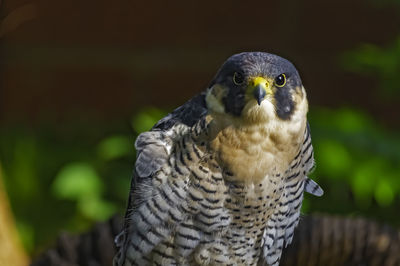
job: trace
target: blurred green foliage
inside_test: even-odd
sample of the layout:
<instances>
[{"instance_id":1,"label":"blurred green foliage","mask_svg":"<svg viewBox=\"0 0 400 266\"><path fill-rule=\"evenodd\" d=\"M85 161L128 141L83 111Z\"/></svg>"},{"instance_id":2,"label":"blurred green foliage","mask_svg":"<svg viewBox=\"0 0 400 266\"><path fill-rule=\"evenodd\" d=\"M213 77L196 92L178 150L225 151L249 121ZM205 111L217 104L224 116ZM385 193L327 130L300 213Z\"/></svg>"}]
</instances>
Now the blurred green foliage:
<instances>
[{"instance_id":1,"label":"blurred green foliage","mask_svg":"<svg viewBox=\"0 0 400 266\"><path fill-rule=\"evenodd\" d=\"M4 182L8 193L17 222L17 226L26 249L34 254L40 251L59 234L60 230L77 231L86 230L93 222L107 219L116 213L124 214L130 183L131 173L135 159L134 140L138 133L149 129L167 112L152 108L146 108L136 114L127 128L116 129L109 125L97 125L91 124L87 126L80 124L67 125L61 128L61 132L46 126L40 127L41 131L33 131L26 127L12 127L0 129L0 160L4 165L5 178Z\"/></svg>"},{"instance_id":2,"label":"blurred green foliage","mask_svg":"<svg viewBox=\"0 0 400 266\"><path fill-rule=\"evenodd\" d=\"M400 132L391 132L383 128L369 116L361 111L348 108L344 108L337 110L331 110L320 108L312 108L309 117L312 133L315 156L317 167L311 176L321 184L325 191L325 195L320 199L313 199L307 204L308 210L326 212L349 214L361 214L399 225L400 220L397 214L400 201L400 146Z\"/></svg>"},{"instance_id":3,"label":"blurred green foliage","mask_svg":"<svg viewBox=\"0 0 400 266\"><path fill-rule=\"evenodd\" d=\"M160 110L156 108L147 108L143 110L136 114L132 120L132 126L136 134L137 133L138 133L146 131L152 128L153 125L159 120L167 114L165 111Z\"/></svg>"},{"instance_id":4,"label":"blurred green foliage","mask_svg":"<svg viewBox=\"0 0 400 266\"><path fill-rule=\"evenodd\" d=\"M87 217L96 220L103 220L109 218L116 210L113 204L103 199L102 194L104 189L104 185L101 180L94 167L88 163L82 162L74 162L68 164L61 169L55 178L52 185L52 191L56 198L76 201L78 211Z\"/></svg>"},{"instance_id":5,"label":"blurred green foliage","mask_svg":"<svg viewBox=\"0 0 400 266\"><path fill-rule=\"evenodd\" d=\"M68 132L61 136L47 132L35 133L24 128L17 128L0 131L0 159L3 163L6 175L5 182L17 220L17 225L26 248L32 253L36 253L55 238L61 230L80 231L87 229L94 221L107 219L115 213L124 214L135 155L133 142L138 133L149 129L167 112L152 108L147 108L135 115L129 128L122 129L117 132L104 132L79 137L74 133ZM397 214L400 204L400 133L386 130L364 112L348 108L334 110L312 107L309 116L317 166L312 176L324 189L326 194L321 198L306 196L303 206L303 213L315 211L351 215L364 215L400 226L400 218Z\"/></svg>"},{"instance_id":6,"label":"blurred green foliage","mask_svg":"<svg viewBox=\"0 0 400 266\"><path fill-rule=\"evenodd\" d=\"M400 36L386 47L381 47L371 44L362 44L354 50L344 53L341 58L341 62L345 69L354 72L378 78L379 84L379 88L378 93L383 96L387 96L400 95L400 40Z\"/></svg>"}]
</instances>

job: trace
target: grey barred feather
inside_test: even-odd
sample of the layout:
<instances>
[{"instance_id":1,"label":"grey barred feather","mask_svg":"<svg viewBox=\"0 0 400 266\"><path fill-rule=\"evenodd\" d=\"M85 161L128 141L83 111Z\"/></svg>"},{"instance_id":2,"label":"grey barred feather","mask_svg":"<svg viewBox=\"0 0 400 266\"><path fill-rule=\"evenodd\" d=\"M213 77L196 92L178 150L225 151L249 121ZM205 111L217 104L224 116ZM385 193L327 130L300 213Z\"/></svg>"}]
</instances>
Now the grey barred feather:
<instances>
[{"instance_id":1,"label":"grey barred feather","mask_svg":"<svg viewBox=\"0 0 400 266\"><path fill-rule=\"evenodd\" d=\"M314 181L311 179L307 177L305 180L305 186L304 190L309 193L315 196L317 196L319 197L323 195L323 191L319 185Z\"/></svg>"}]
</instances>

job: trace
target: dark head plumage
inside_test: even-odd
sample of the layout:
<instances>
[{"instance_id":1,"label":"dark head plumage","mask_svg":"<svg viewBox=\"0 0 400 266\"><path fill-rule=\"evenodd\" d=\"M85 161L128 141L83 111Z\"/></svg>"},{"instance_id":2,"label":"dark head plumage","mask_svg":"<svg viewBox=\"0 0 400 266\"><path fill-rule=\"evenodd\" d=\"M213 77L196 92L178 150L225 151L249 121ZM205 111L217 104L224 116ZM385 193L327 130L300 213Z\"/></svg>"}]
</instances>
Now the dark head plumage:
<instances>
[{"instance_id":1,"label":"dark head plumage","mask_svg":"<svg viewBox=\"0 0 400 266\"><path fill-rule=\"evenodd\" d=\"M296 103L293 95L296 93L301 93L302 82L296 69L291 62L279 56L262 52L244 52L232 56L226 60L217 73L210 85L211 88L216 86L222 88L223 92L220 92L220 101L224 108L225 112L234 116L241 116L246 106L249 102L261 104L261 101L265 99L273 103L277 117L283 120L288 120L294 111ZM256 91L254 87L258 84L253 83L256 78L262 78L264 90L270 90L270 95L265 95L264 91L258 86ZM283 86L278 86L276 79L280 76L281 81L285 78ZM238 80L243 82L235 82L235 78Z\"/></svg>"}]
</instances>

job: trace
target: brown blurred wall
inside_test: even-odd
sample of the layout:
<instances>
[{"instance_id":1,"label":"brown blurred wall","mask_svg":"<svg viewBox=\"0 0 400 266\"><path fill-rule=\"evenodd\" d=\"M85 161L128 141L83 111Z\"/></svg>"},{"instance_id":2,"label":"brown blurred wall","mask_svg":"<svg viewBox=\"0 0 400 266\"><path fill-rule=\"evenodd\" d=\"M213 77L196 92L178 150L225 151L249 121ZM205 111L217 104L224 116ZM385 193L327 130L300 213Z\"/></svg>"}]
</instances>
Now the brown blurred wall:
<instances>
[{"instance_id":1,"label":"brown blurred wall","mask_svg":"<svg viewBox=\"0 0 400 266\"><path fill-rule=\"evenodd\" d=\"M382 45L394 40L399 31L399 12L391 6L377 6L379 1L344 0L326 1L314 0L288 1L193 1L73 0L65 1L43 0L6 0L1 3L0 52L0 123L24 123L33 124L44 119L52 121L78 118L83 114L106 119L128 117L141 107L151 105L168 108L182 103L197 92L205 88L221 63L232 53L249 50L269 51L283 56L294 62L300 71L312 105L336 106L349 105L366 108L378 117L385 117L395 105L378 103L373 94L376 84L374 77L366 78L342 71L337 60L337 55L364 42Z\"/></svg>"}]
</instances>

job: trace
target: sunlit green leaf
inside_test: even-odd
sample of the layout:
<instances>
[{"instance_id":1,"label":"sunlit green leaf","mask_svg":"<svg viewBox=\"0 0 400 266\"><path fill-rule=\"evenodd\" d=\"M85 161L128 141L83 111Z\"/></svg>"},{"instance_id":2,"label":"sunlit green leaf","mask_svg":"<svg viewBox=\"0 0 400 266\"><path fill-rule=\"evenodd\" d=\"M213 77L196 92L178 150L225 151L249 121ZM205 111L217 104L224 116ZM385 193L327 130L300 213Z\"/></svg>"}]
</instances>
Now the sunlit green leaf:
<instances>
[{"instance_id":1,"label":"sunlit green leaf","mask_svg":"<svg viewBox=\"0 0 400 266\"><path fill-rule=\"evenodd\" d=\"M382 180L382 175L384 175L386 167L388 167L386 162L379 158L373 158L361 164L354 169L354 173L352 177L352 184L353 192L356 198L360 203L367 200L370 201L376 191L376 187L379 181Z\"/></svg>"},{"instance_id":2,"label":"sunlit green leaf","mask_svg":"<svg viewBox=\"0 0 400 266\"><path fill-rule=\"evenodd\" d=\"M390 205L393 201L394 197L394 191L392 186L384 179L380 179L378 184L375 190L375 193L374 193L376 201L382 206L386 206Z\"/></svg>"},{"instance_id":3,"label":"sunlit green leaf","mask_svg":"<svg viewBox=\"0 0 400 266\"><path fill-rule=\"evenodd\" d=\"M71 199L77 199L85 197L88 195L98 195L102 192L103 186L99 176L97 174L93 167L86 163L79 162L75 163L71 163L63 167L60 171L56 177L52 186L52 189L56 196L60 198Z\"/></svg>"},{"instance_id":4,"label":"sunlit green leaf","mask_svg":"<svg viewBox=\"0 0 400 266\"><path fill-rule=\"evenodd\" d=\"M335 115L336 125L338 129L343 131L346 132L359 132L366 129L366 127L368 124L367 118L361 112L351 109L347 108L343 108L339 110L335 113Z\"/></svg>"},{"instance_id":5,"label":"sunlit green leaf","mask_svg":"<svg viewBox=\"0 0 400 266\"><path fill-rule=\"evenodd\" d=\"M148 130L152 128L154 124L164 116L166 115L166 112L159 109L153 108L149 108L142 111L135 115L132 121L132 126L134 130L138 133L140 133Z\"/></svg>"},{"instance_id":6,"label":"sunlit green leaf","mask_svg":"<svg viewBox=\"0 0 400 266\"><path fill-rule=\"evenodd\" d=\"M79 199L78 203L78 207L79 209L85 216L94 220L103 220L107 219L116 212L116 207L112 203L105 201L100 198L96 196L86 196L88 197L83 197Z\"/></svg>"},{"instance_id":7,"label":"sunlit green leaf","mask_svg":"<svg viewBox=\"0 0 400 266\"><path fill-rule=\"evenodd\" d=\"M111 136L101 141L98 146L98 153L101 159L108 160L112 160L120 157L125 156L133 151L134 148L133 143L133 139L130 138L126 136Z\"/></svg>"},{"instance_id":8,"label":"sunlit green leaf","mask_svg":"<svg viewBox=\"0 0 400 266\"><path fill-rule=\"evenodd\" d=\"M333 140L325 139L315 143L316 151L316 160L318 164L317 166L319 170L321 170L326 173L333 177L340 178L344 178L347 174L350 168L352 163L352 159L346 147L341 143L335 141Z\"/></svg>"}]
</instances>

